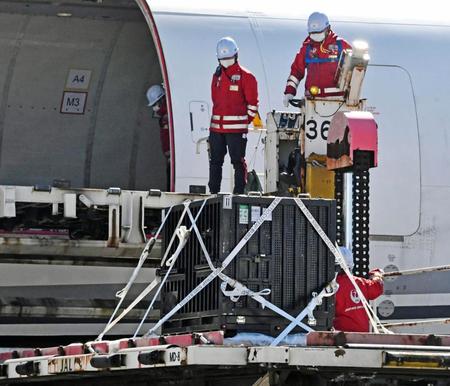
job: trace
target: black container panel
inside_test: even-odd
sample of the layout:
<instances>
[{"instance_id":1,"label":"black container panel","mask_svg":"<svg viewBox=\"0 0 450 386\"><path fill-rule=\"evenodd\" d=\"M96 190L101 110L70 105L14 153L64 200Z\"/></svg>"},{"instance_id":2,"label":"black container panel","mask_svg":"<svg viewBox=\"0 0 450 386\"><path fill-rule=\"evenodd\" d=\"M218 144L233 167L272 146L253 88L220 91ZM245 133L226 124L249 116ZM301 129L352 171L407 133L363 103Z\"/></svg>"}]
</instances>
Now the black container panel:
<instances>
[{"instance_id":1,"label":"black container panel","mask_svg":"<svg viewBox=\"0 0 450 386\"><path fill-rule=\"evenodd\" d=\"M334 257L292 199L286 198L274 209L270 220L263 223L226 269L225 273L255 291L270 289L271 293L266 299L295 316L309 303L313 292L319 292L334 276ZM252 299L244 296L234 303L220 291L220 280L216 278L162 327L164 332L179 332L220 328L231 330L248 330L274 334L289 322L268 309L262 309L261 305ZM264 209L269 206L274 198L234 196L232 209L222 209L223 197L209 199L197 221L197 225L214 265L218 267L252 226ZM193 231L178 259L171 275L161 294L162 314L166 313L186 296L211 273L199 243ZM302 200L334 243L336 226L335 213L335 202L331 200ZM328 299L317 310L318 329L328 329L331 325L335 303ZM166 249L183 210L182 206L174 208L165 228L163 248ZM197 202L190 205L194 216L198 213L201 203ZM189 228L191 223L186 215L182 224ZM175 251L178 243L174 242L169 255ZM238 323L236 317L242 322L244 318L246 323Z\"/></svg>"}]
</instances>

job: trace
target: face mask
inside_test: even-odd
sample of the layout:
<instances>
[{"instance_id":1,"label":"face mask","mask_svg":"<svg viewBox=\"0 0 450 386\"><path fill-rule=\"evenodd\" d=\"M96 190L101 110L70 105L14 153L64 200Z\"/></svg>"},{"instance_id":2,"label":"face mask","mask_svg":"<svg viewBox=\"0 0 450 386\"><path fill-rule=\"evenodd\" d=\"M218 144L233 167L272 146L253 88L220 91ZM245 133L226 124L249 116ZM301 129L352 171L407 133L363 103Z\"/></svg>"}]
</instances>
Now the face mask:
<instances>
[{"instance_id":1,"label":"face mask","mask_svg":"<svg viewBox=\"0 0 450 386\"><path fill-rule=\"evenodd\" d=\"M326 35L326 31L323 31L319 33L312 33L309 35L312 40L316 42L321 42L325 39Z\"/></svg>"},{"instance_id":2,"label":"face mask","mask_svg":"<svg viewBox=\"0 0 450 386\"><path fill-rule=\"evenodd\" d=\"M158 103L152 106L153 113L152 114L152 118L157 118L155 119L161 118L161 117L160 113L159 115L160 107L159 103Z\"/></svg>"},{"instance_id":3,"label":"face mask","mask_svg":"<svg viewBox=\"0 0 450 386\"><path fill-rule=\"evenodd\" d=\"M232 58L228 59L223 59L219 60L219 63L225 68L227 68L235 63L235 58Z\"/></svg>"}]
</instances>

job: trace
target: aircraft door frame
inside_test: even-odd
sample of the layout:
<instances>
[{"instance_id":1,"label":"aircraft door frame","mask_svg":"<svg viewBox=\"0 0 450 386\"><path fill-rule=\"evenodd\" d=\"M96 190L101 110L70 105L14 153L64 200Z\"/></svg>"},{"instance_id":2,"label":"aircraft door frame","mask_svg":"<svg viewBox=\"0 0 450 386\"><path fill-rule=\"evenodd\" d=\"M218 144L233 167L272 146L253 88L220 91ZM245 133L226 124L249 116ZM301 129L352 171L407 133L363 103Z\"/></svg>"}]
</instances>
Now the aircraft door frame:
<instances>
[{"instance_id":1,"label":"aircraft door frame","mask_svg":"<svg viewBox=\"0 0 450 386\"><path fill-rule=\"evenodd\" d=\"M407 69L398 65L369 64L364 85L364 96L367 100L365 109L372 112L378 125L379 159L378 167L371 170L371 217L370 231L371 235L409 236L415 233L420 227L421 205L421 164L420 143L416 102L412 78ZM385 97L389 92L389 98Z\"/></svg>"}]
</instances>

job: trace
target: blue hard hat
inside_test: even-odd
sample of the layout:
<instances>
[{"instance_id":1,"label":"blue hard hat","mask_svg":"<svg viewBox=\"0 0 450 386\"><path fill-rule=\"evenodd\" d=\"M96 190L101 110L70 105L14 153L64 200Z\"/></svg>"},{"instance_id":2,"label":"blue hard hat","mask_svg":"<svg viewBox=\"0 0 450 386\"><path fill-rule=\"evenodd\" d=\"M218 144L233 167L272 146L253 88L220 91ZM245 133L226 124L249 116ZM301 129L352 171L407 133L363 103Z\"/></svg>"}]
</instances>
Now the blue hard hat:
<instances>
[{"instance_id":1,"label":"blue hard hat","mask_svg":"<svg viewBox=\"0 0 450 386\"><path fill-rule=\"evenodd\" d=\"M330 26L330 24L328 18L325 14L318 12L314 12L309 16L308 21L308 33L316 33L324 31L324 30Z\"/></svg>"},{"instance_id":2,"label":"blue hard hat","mask_svg":"<svg viewBox=\"0 0 450 386\"><path fill-rule=\"evenodd\" d=\"M354 265L353 254L351 250L345 247L340 247L340 251L343 256L346 263L346 264L350 270L352 270Z\"/></svg>"},{"instance_id":3,"label":"blue hard hat","mask_svg":"<svg viewBox=\"0 0 450 386\"><path fill-rule=\"evenodd\" d=\"M224 37L218 41L216 50L218 59L226 59L234 57L238 52L238 47L236 43L233 38L229 37Z\"/></svg>"},{"instance_id":4,"label":"blue hard hat","mask_svg":"<svg viewBox=\"0 0 450 386\"><path fill-rule=\"evenodd\" d=\"M164 88L160 85L158 84L152 86L148 89L146 94L147 96L148 102L148 106L152 106L162 98L165 94Z\"/></svg>"}]
</instances>

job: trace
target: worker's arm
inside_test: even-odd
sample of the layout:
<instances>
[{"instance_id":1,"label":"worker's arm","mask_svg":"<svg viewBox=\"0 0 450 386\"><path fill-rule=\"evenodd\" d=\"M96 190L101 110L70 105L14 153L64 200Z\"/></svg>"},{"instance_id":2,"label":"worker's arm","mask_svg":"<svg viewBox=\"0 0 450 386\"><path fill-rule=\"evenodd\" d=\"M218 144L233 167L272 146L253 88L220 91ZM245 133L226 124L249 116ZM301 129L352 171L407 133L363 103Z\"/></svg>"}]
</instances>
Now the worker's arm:
<instances>
[{"instance_id":1,"label":"worker's arm","mask_svg":"<svg viewBox=\"0 0 450 386\"><path fill-rule=\"evenodd\" d=\"M376 269L369 272L370 279L363 279L366 288L367 298L369 300L373 300L377 298L383 294L384 289L384 285L382 271L378 269Z\"/></svg>"},{"instance_id":2,"label":"worker's arm","mask_svg":"<svg viewBox=\"0 0 450 386\"><path fill-rule=\"evenodd\" d=\"M219 76L218 76L215 74L219 71L217 70L216 69L216 73L213 75L211 85L211 98L214 105L215 99L216 101L216 96L218 89Z\"/></svg>"},{"instance_id":3,"label":"worker's arm","mask_svg":"<svg viewBox=\"0 0 450 386\"><path fill-rule=\"evenodd\" d=\"M159 123L160 123L160 128L163 129L167 129L169 128L168 111L167 106L167 102L165 97L163 97L160 110L159 112L161 116Z\"/></svg>"},{"instance_id":4,"label":"worker's arm","mask_svg":"<svg viewBox=\"0 0 450 386\"><path fill-rule=\"evenodd\" d=\"M253 74L247 73L245 77L242 85L243 89L244 98L247 104L248 123L250 124L253 120L258 112L258 97L257 80Z\"/></svg>"},{"instance_id":5,"label":"worker's arm","mask_svg":"<svg viewBox=\"0 0 450 386\"><path fill-rule=\"evenodd\" d=\"M303 45L300 50L297 54L291 66L291 71L289 76L287 82L284 94L296 95L297 89L300 82L303 78L305 74L305 63L306 45Z\"/></svg>"},{"instance_id":6,"label":"worker's arm","mask_svg":"<svg viewBox=\"0 0 450 386\"><path fill-rule=\"evenodd\" d=\"M341 38L338 39L341 41L342 47L343 50L348 49L352 49L352 46L345 40Z\"/></svg>"}]
</instances>

